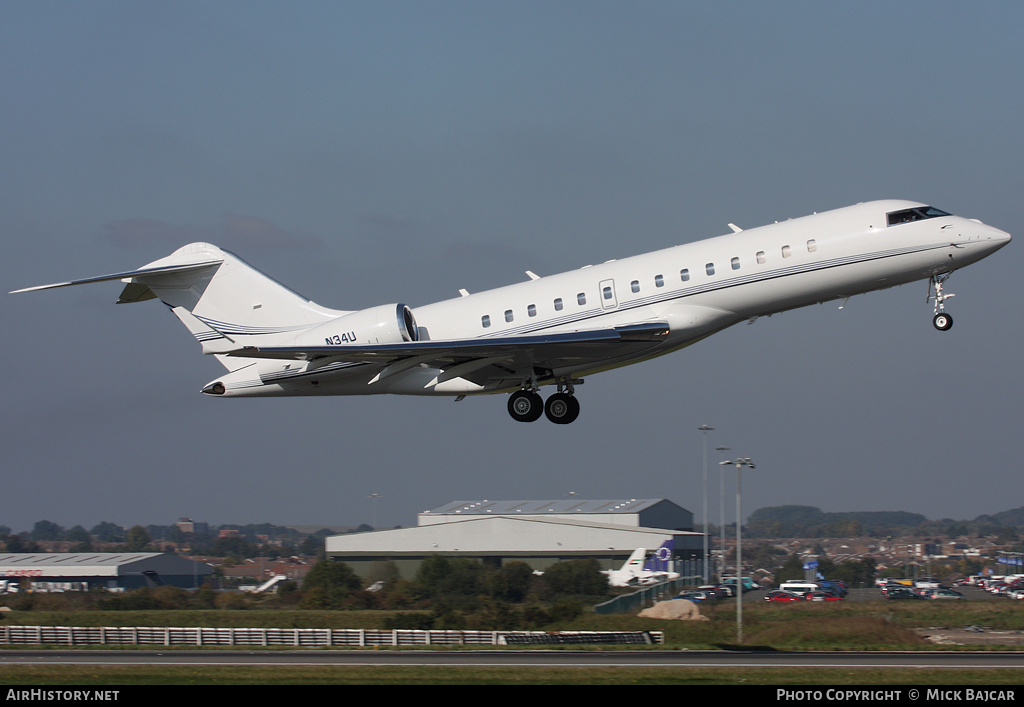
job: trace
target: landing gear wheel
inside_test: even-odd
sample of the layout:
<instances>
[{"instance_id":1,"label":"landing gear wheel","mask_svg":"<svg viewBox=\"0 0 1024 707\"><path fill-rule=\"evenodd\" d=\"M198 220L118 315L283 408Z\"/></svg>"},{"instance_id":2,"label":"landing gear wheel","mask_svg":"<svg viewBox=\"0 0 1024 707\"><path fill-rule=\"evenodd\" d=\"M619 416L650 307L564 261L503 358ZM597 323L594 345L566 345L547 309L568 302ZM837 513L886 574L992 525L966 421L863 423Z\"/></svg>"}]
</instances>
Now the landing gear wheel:
<instances>
[{"instance_id":1,"label":"landing gear wheel","mask_svg":"<svg viewBox=\"0 0 1024 707\"><path fill-rule=\"evenodd\" d=\"M578 400L573 396L567 393L555 393L550 396L545 405L545 414L550 421L557 424L568 424L574 421L578 417L580 410L580 406Z\"/></svg>"},{"instance_id":2,"label":"landing gear wheel","mask_svg":"<svg viewBox=\"0 0 1024 707\"><path fill-rule=\"evenodd\" d=\"M944 301L955 296L954 294L944 292L944 283L949 277L951 273L945 273L933 276L929 280L928 300L934 300L934 311L933 324L937 330L945 331L951 328L953 321L951 316L945 313L944 308Z\"/></svg>"},{"instance_id":3,"label":"landing gear wheel","mask_svg":"<svg viewBox=\"0 0 1024 707\"><path fill-rule=\"evenodd\" d=\"M531 422L536 421L540 417L544 410L544 404L540 395L532 391L524 390L520 390L511 395L508 402L508 409L509 413L516 421L525 422Z\"/></svg>"}]
</instances>

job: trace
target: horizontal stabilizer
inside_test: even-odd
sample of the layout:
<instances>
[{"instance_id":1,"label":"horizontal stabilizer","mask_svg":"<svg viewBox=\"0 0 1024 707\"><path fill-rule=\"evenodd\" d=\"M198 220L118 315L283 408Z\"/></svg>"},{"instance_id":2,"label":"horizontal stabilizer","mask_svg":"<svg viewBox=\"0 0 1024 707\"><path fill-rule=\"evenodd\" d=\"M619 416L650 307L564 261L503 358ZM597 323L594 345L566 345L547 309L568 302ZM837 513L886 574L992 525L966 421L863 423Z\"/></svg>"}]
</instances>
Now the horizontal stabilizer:
<instances>
[{"instance_id":1,"label":"horizontal stabilizer","mask_svg":"<svg viewBox=\"0 0 1024 707\"><path fill-rule=\"evenodd\" d=\"M203 262L162 266L135 270L89 278L26 288L13 291L10 294L51 289L116 280L122 280L140 277L192 271L219 266L222 261L217 260ZM125 294L129 294L127 287L120 301L139 301L150 298L138 296L125 298Z\"/></svg>"}]
</instances>

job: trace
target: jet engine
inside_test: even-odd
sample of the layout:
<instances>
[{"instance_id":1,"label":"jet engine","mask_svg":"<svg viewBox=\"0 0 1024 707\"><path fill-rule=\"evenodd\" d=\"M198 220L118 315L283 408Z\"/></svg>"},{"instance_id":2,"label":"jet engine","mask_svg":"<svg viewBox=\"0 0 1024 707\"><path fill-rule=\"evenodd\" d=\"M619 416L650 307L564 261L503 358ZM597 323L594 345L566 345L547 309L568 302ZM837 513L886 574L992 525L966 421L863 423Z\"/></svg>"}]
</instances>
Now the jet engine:
<instances>
[{"instance_id":1,"label":"jet engine","mask_svg":"<svg viewBox=\"0 0 1024 707\"><path fill-rule=\"evenodd\" d=\"M300 345L322 345L377 344L410 342L418 340L418 331L414 315L409 307L401 303L384 305L349 313L302 333L298 338Z\"/></svg>"}]
</instances>

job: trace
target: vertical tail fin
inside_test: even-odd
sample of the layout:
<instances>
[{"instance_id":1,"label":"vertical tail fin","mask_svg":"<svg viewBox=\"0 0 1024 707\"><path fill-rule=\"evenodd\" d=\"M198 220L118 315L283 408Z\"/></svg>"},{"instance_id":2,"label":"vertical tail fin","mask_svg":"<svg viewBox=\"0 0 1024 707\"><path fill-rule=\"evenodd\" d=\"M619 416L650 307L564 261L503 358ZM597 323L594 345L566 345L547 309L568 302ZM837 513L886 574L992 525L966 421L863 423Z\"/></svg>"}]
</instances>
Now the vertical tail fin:
<instances>
[{"instance_id":1,"label":"vertical tail fin","mask_svg":"<svg viewBox=\"0 0 1024 707\"><path fill-rule=\"evenodd\" d=\"M669 561L671 560L674 547L674 540L670 539L666 541L653 553L644 566L644 570L657 571L667 571L669 566Z\"/></svg>"},{"instance_id":2,"label":"vertical tail fin","mask_svg":"<svg viewBox=\"0 0 1024 707\"><path fill-rule=\"evenodd\" d=\"M163 258L136 270L18 290L24 292L120 279L126 282L117 303L133 303L157 298L168 306L203 346L204 353L222 353L247 346L267 345L283 334L307 328L347 313L321 307L262 273L231 253L206 243L192 243Z\"/></svg>"}]
</instances>

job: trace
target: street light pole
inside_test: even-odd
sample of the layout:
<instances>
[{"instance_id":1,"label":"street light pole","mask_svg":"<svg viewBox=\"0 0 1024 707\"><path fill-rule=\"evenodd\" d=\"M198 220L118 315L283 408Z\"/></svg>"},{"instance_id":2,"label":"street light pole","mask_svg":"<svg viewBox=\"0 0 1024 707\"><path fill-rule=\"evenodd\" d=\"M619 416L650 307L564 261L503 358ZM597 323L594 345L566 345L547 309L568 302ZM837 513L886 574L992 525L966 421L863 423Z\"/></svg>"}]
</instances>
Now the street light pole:
<instances>
[{"instance_id":1,"label":"street light pole","mask_svg":"<svg viewBox=\"0 0 1024 707\"><path fill-rule=\"evenodd\" d=\"M703 437L703 522L703 555L702 564L703 584L707 585L710 581L708 568L709 552L708 525L708 470L707 447L707 433L715 429L707 425L703 425L698 428L702 433Z\"/></svg>"},{"instance_id":2,"label":"street light pole","mask_svg":"<svg viewBox=\"0 0 1024 707\"><path fill-rule=\"evenodd\" d=\"M729 465L735 466L736 470L736 575L737 609L737 644L742 644L743 639L742 624L742 604L743 600L742 573L742 544L741 531L742 523L741 500L741 467L756 468L749 458L738 458L732 461L719 462L721 466Z\"/></svg>"},{"instance_id":3,"label":"street light pole","mask_svg":"<svg viewBox=\"0 0 1024 707\"><path fill-rule=\"evenodd\" d=\"M726 523L725 516L725 469L720 469L720 545L721 567L719 574L719 582L725 573L726 564L725 549L725 527ZM730 447L720 446L715 449L719 452L719 459L724 452L730 451Z\"/></svg>"},{"instance_id":4,"label":"street light pole","mask_svg":"<svg viewBox=\"0 0 1024 707\"><path fill-rule=\"evenodd\" d=\"M373 528L374 531L378 530L378 512L377 514L378 506L378 499L382 497L380 493L373 493L367 497L372 500L372 506Z\"/></svg>"}]
</instances>

